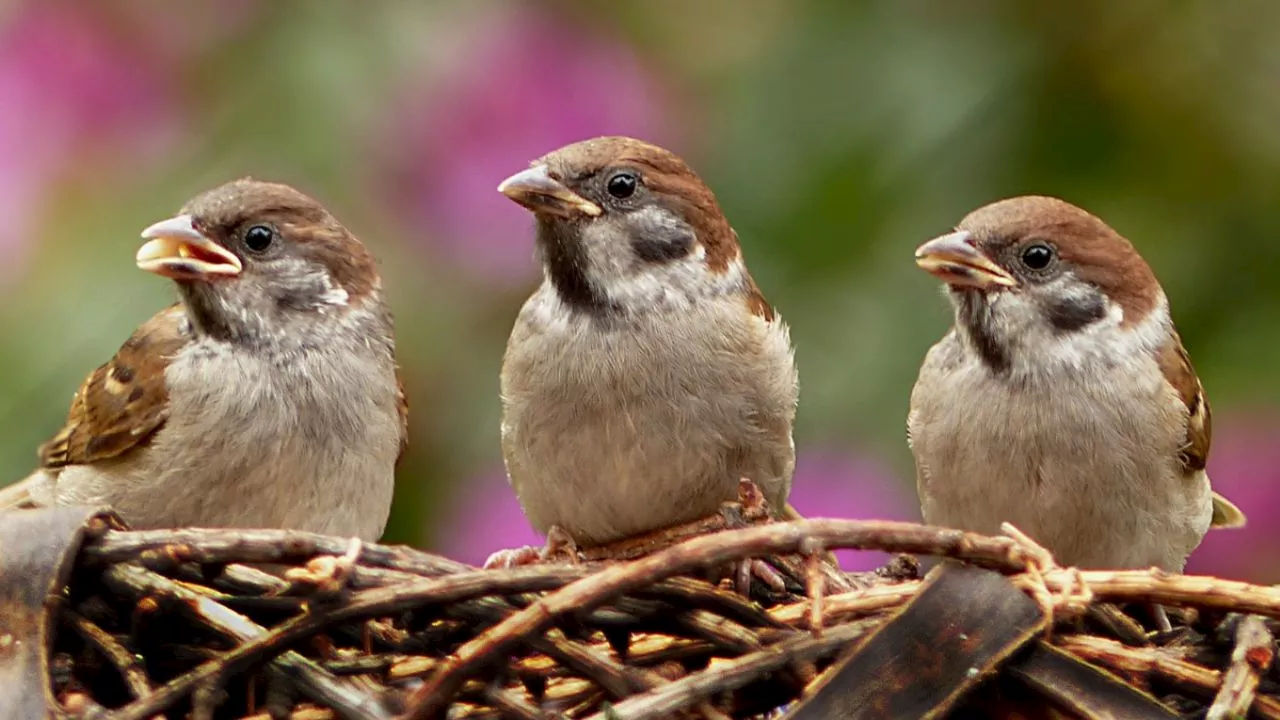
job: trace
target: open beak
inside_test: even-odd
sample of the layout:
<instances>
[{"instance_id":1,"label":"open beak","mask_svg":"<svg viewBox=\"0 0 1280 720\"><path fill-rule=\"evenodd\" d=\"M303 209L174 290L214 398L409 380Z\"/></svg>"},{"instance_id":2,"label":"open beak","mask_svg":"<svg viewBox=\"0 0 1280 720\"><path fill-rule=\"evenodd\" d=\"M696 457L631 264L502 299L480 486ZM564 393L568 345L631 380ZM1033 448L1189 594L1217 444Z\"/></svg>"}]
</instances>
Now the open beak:
<instances>
[{"instance_id":1,"label":"open beak","mask_svg":"<svg viewBox=\"0 0 1280 720\"><path fill-rule=\"evenodd\" d=\"M550 176L548 168L544 165L537 165L513 175L502 182L496 189L512 200L537 214L549 214L567 218L583 215L591 217L599 216L602 212L601 207L571 190L562 183Z\"/></svg>"},{"instance_id":2,"label":"open beak","mask_svg":"<svg viewBox=\"0 0 1280 720\"><path fill-rule=\"evenodd\" d=\"M971 243L970 232L962 230L938 237L922 245L916 250L915 259L918 266L954 287L967 287L983 290L1014 287L1018 285L1017 280L1004 269L997 265Z\"/></svg>"},{"instance_id":3,"label":"open beak","mask_svg":"<svg viewBox=\"0 0 1280 720\"><path fill-rule=\"evenodd\" d=\"M148 241L137 252L136 263L139 268L176 280L206 280L216 277L237 276L242 270L242 263L237 256L196 230L190 215L180 215L154 224L144 230L141 236Z\"/></svg>"}]
</instances>

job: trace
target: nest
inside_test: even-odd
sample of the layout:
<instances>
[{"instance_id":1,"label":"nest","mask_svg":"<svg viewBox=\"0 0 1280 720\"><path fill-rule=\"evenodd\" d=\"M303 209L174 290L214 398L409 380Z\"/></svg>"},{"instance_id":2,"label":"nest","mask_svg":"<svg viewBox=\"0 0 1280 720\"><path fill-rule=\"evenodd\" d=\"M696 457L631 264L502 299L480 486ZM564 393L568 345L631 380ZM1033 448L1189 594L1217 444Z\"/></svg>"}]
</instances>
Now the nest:
<instances>
[{"instance_id":1,"label":"nest","mask_svg":"<svg viewBox=\"0 0 1280 720\"><path fill-rule=\"evenodd\" d=\"M14 513L0 525L0 717L210 718L628 718L1041 718L1280 717L1280 678L1272 664L1274 619L1280 617L1280 590L1224 580L1139 571L1083 572L1055 566L1046 552L1009 527L1005 537L988 537L900 522L813 519L707 532L632 559L610 563L542 564L488 572L416 550L297 532L201 530L127 532L109 514L66 509ZM876 574L844 575L827 565L822 552L840 547L948 558L921 580L911 558L900 557ZM763 558L779 573L782 583L752 582L748 596L730 568L748 567ZM1148 630L1152 602L1168 607L1175 629L1161 634Z\"/></svg>"}]
</instances>

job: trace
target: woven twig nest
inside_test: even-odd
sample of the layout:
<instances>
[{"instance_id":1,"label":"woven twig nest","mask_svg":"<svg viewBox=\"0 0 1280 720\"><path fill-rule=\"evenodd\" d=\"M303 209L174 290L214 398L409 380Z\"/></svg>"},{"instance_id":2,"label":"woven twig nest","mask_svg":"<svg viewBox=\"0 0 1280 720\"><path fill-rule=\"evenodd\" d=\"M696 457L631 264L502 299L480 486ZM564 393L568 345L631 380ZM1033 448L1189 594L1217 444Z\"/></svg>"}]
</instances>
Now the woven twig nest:
<instances>
[{"instance_id":1,"label":"woven twig nest","mask_svg":"<svg viewBox=\"0 0 1280 720\"><path fill-rule=\"evenodd\" d=\"M1280 615L1280 590L1218 579L1147 572L1079 572L1054 566L1044 551L1020 537L986 537L907 523L816 519L713 532L626 562L547 565L485 571L412 549L285 531L125 531L104 513L66 509L15 513L0 521L0 717L221 718L643 718L1204 717L1280 717L1272 624ZM965 560L938 565L921 581L904 560L891 571L851 578L833 573L819 560L822 549L871 549ZM770 558L790 581L782 593L757 583L750 599L730 582L709 583L709 570L749 558ZM1169 607L1175 631L1156 636L1138 622L1152 601Z\"/></svg>"}]
</instances>

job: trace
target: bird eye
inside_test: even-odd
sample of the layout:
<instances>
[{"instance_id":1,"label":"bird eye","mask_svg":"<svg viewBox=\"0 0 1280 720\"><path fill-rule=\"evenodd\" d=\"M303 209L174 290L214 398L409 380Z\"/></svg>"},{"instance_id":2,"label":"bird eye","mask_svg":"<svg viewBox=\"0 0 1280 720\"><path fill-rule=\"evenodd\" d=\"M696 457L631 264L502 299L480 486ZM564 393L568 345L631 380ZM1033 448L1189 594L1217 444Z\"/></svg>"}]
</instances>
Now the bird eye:
<instances>
[{"instance_id":1,"label":"bird eye","mask_svg":"<svg viewBox=\"0 0 1280 720\"><path fill-rule=\"evenodd\" d=\"M636 176L629 172L620 172L610 177L607 182L606 188L609 194L614 197L620 199L624 199L631 196L635 191L638 182Z\"/></svg>"},{"instance_id":2,"label":"bird eye","mask_svg":"<svg viewBox=\"0 0 1280 720\"><path fill-rule=\"evenodd\" d=\"M256 252L262 252L268 249L274 241L274 233L269 226L261 225L254 225L247 230L244 236L244 243L249 250Z\"/></svg>"},{"instance_id":3,"label":"bird eye","mask_svg":"<svg viewBox=\"0 0 1280 720\"><path fill-rule=\"evenodd\" d=\"M1030 269L1035 270L1043 270L1051 263L1054 257L1054 250L1045 244L1034 244L1023 249L1021 256L1021 260L1024 265Z\"/></svg>"}]
</instances>

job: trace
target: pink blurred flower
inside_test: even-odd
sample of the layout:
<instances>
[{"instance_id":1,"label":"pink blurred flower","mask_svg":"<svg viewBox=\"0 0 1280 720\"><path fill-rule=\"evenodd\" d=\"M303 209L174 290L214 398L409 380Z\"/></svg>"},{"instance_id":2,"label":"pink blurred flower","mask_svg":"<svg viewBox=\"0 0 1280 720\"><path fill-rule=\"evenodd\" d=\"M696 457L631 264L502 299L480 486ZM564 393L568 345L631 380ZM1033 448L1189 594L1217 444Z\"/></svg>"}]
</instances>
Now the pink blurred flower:
<instances>
[{"instance_id":1,"label":"pink blurred flower","mask_svg":"<svg viewBox=\"0 0 1280 720\"><path fill-rule=\"evenodd\" d=\"M802 453L798 461L791 496L792 505L807 517L864 518L915 520L919 516L914 501L882 466L867 457L823 450L810 450ZM456 496L453 507L441 515L447 520L438 529L434 546L436 551L462 562L479 563L496 550L527 545L541 546L543 540L529 525L503 472L499 469L468 480L463 491ZM889 557L883 553L841 551L837 554L846 570L868 570L881 566Z\"/></svg>"},{"instance_id":2,"label":"pink blurred flower","mask_svg":"<svg viewBox=\"0 0 1280 720\"><path fill-rule=\"evenodd\" d=\"M604 134L627 134L663 143L667 127L656 84L623 41L603 35L603 30L570 26L541 11L514 4L509 11L490 15L490 27L473 31L479 40L466 44L465 57L455 58L447 77L429 87L419 87L402 124L386 135L394 196L398 197L410 221L422 228L441 254L493 282L521 282L534 273L529 215L494 191L498 183L534 158L570 142Z\"/></svg>"},{"instance_id":3,"label":"pink blurred flower","mask_svg":"<svg viewBox=\"0 0 1280 720\"><path fill-rule=\"evenodd\" d=\"M500 467L467 480L463 490L455 495L452 508L440 515L445 519L436 529L432 550L458 561L478 565L496 550L520 547L526 545L541 546L544 541L533 529L524 515L503 469Z\"/></svg>"},{"instance_id":4,"label":"pink blurred flower","mask_svg":"<svg viewBox=\"0 0 1280 720\"><path fill-rule=\"evenodd\" d=\"M219 48L250 27L268 5L260 0L209 0L180 3L166 3L153 0L116 0L112 3L89 9L111 17L126 37L148 55L152 63L179 65L194 57Z\"/></svg>"},{"instance_id":5,"label":"pink blurred flower","mask_svg":"<svg viewBox=\"0 0 1280 720\"><path fill-rule=\"evenodd\" d=\"M792 506L807 518L819 517L857 519L877 519L919 521L918 505L913 492L903 486L889 470L869 456L847 452L818 449L811 449L799 453L790 499ZM891 557L886 553L843 550L835 552L843 568L852 571L872 570L881 566Z\"/></svg>"},{"instance_id":6,"label":"pink blurred flower","mask_svg":"<svg viewBox=\"0 0 1280 720\"><path fill-rule=\"evenodd\" d=\"M1266 584L1280 583L1280 448L1280 418L1271 411L1215 418L1213 445L1208 468L1215 488L1243 510L1248 517L1248 526L1238 530L1211 531L1188 561L1187 573L1208 574Z\"/></svg>"},{"instance_id":7,"label":"pink blurred flower","mask_svg":"<svg viewBox=\"0 0 1280 720\"><path fill-rule=\"evenodd\" d=\"M0 107L0 158L0 215L6 219L0 226L0 271L12 272L20 264L51 183L61 170L82 162L95 150L111 148L145 156L153 155L172 134L176 117L164 80L124 44L108 34L85 13L55 4L29 2L14 10L0 33Z\"/></svg>"}]
</instances>

